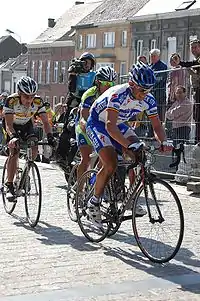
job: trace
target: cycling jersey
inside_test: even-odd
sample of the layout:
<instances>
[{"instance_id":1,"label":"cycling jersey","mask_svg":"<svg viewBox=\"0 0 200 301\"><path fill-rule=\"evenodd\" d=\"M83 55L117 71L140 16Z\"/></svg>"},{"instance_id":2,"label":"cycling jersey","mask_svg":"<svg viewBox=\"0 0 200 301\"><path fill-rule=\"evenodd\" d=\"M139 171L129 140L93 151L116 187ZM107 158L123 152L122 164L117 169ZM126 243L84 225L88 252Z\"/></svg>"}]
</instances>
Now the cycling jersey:
<instances>
[{"instance_id":1,"label":"cycling jersey","mask_svg":"<svg viewBox=\"0 0 200 301\"><path fill-rule=\"evenodd\" d=\"M4 113L7 114L14 114L14 119L13 123L19 125L25 125L35 114L46 113L46 110L44 106L43 107L43 102L40 96L35 96L32 103L30 107L26 107L22 104L20 100L20 96L16 93L14 94L13 94L8 97L4 106Z\"/></svg>"},{"instance_id":2,"label":"cycling jersey","mask_svg":"<svg viewBox=\"0 0 200 301\"><path fill-rule=\"evenodd\" d=\"M132 95L130 87L127 82L127 84L118 85L111 88L107 90L99 97L96 100L93 104L90 111L90 118L93 122L97 121L101 121L105 123L106 119L106 110L109 109L113 110L119 113L118 117L117 124L123 123L126 121L132 120L141 112L145 111L148 117L150 118L154 117L158 115L157 110L157 106L156 101L152 94L148 93L144 100L140 101L135 99Z\"/></svg>"},{"instance_id":3,"label":"cycling jersey","mask_svg":"<svg viewBox=\"0 0 200 301\"><path fill-rule=\"evenodd\" d=\"M84 93L81 99L81 102L79 106L79 110L76 121L76 139L79 147L80 146L87 145L91 145L91 143L85 132L83 131L82 130L79 124L80 114L81 107L82 108L90 109L93 103L98 96L97 86L93 86Z\"/></svg>"}]
</instances>

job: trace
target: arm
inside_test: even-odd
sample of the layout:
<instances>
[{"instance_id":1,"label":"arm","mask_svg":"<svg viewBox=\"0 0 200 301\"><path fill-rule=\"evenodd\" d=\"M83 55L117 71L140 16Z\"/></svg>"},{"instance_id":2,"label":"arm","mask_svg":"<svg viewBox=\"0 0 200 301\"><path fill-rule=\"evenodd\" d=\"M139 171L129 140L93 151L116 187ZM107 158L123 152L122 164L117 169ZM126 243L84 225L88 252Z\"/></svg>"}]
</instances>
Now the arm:
<instances>
[{"instance_id":1,"label":"arm","mask_svg":"<svg viewBox=\"0 0 200 301\"><path fill-rule=\"evenodd\" d=\"M47 134L51 133L52 135L52 129L48 121L48 117L46 113L44 112L45 113L40 113L39 116L40 117L43 124L45 133Z\"/></svg>"},{"instance_id":2,"label":"arm","mask_svg":"<svg viewBox=\"0 0 200 301\"><path fill-rule=\"evenodd\" d=\"M119 112L108 108L106 114L106 129L112 138L115 140L124 147L126 148L130 145L130 141L129 141L125 138L124 137L117 126L118 113Z\"/></svg>"},{"instance_id":3,"label":"arm","mask_svg":"<svg viewBox=\"0 0 200 301\"><path fill-rule=\"evenodd\" d=\"M195 59L194 61L189 61L183 62L185 61L180 61L179 65L182 67L191 67L199 64L198 63Z\"/></svg>"},{"instance_id":4,"label":"arm","mask_svg":"<svg viewBox=\"0 0 200 301\"><path fill-rule=\"evenodd\" d=\"M155 138L161 143L166 140L167 140L166 134L164 129L158 116L154 116L156 117L151 117L150 119L154 132Z\"/></svg>"},{"instance_id":5,"label":"arm","mask_svg":"<svg viewBox=\"0 0 200 301\"><path fill-rule=\"evenodd\" d=\"M14 114L5 114L5 118L6 130L9 136L10 136L15 133L15 131L13 127Z\"/></svg>"}]
</instances>

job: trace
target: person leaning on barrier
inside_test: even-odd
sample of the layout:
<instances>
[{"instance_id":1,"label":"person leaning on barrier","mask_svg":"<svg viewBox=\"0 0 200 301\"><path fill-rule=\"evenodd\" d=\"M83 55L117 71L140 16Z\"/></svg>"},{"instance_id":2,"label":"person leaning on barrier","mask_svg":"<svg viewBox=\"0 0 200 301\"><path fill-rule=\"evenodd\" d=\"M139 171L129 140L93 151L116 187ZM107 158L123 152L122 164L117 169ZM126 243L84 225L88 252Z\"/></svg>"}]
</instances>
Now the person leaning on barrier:
<instances>
[{"instance_id":1,"label":"person leaning on barrier","mask_svg":"<svg viewBox=\"0 0 200 301\"><path fill-rule=\"evenodd\" d=\"M171 107L167 110L166 114L166 118L167 118L172 121L172 138L174 142L174 145L181 142L185 143L189 140L191 129L192 114L193 106L192 108L192 103L186 96L186 87L180 85L176 87L175 94L175 99Z\"/></svg>"},{"instance_id":2,"label":"person leaning on barrier","mask_svg":"<svg viewBox=\"0 0 200 301\"><path fill-rule=\"evenodd\" d=\"M182 61L178 55L179 54L174 54L173 59L174 64L178 65L182 67L191 68L190 73L192 76L192 84L194 91L194 100L193 117L196 123L196 142L200 142L200 47L200 40L193 40L190 44L190 49L195 58L193 61ZM199 67L197 67L195 66L199 66Z\"/></svg>"}]
</instances>

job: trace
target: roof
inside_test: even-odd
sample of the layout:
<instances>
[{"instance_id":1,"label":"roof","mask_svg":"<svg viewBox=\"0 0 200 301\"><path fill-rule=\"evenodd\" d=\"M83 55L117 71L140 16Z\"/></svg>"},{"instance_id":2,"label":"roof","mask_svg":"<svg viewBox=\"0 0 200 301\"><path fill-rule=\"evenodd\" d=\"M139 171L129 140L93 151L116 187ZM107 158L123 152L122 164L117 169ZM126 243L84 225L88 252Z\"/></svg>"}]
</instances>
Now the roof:
<instances>
[{"instance_id":1,"label":"roof","mask_svg":"<svg viewBox=\"0 0 200 301\"><path fill-rule=\"evenodd\" d=\"M135 13L137 13L144 5L150 1L151 0L122 0L124 1L116 0L109 0L105 1L97 8L93 12L89 14L82 20L78 23L76 27L79 27L94 24L98 24L102 23L104 24L109 23L115 21L117 22L122 21L126 21L129 17L133 17Z\"/></svg>"},{"instance_id":2,"label":"roof","mask_svg":"<svg viewBox=\"0 0 200 301\"><path fill-rule=\"evenodd\" d=\"M151 15L164 14L170 14L170 13L178 15L177 14L177 13L181 15L186 14L188 14L188 11L192 11L200 8L200 0L197 0L190 8L185 10L177 11L175 10L186 0L169 0L165 1L159 0L150 0L146 5L135 14L133 19L136 19L140 17L147 16L150 18Z\"/></svg>"},{"instance_id":3,"label":"roof","mask_svg":"<svg viewBox=\"0 0 200 301\"><path fill-rule=\"evenodd\" d=\"M0 43L1 43L9 37L9 35L4 36L0 37Z\"/></svg>"},{"instance_id":4,"label":"roof","mask_svg":"<svg viewBox=\"0 0 200 301\"><path fill-rule=\"evenodd\" d=\"M21 54L16 58L10 58L4 63L0 65L0 68L7 69L11 69L21 71L19 70L23 71L27 69L28 59L28 55L26 54Z\"/></svg>"},{"instance_id":5,"label":"roof","mask_svg":"<svg viewBox=\"0 0 200 301\"><path fill-rule=\"evenodd\" d=\"M66 36L65 40L69 40L72 38L66 35L68 32L70 35L71 28L77 24L79 22L86 16L98 7L102 2L101 0L95 0L97 1L83 4L75 5L73 6L64 13L56 22L55 26L52 28L48 28L41 34L37 37L35 41L34 41L28 44L30 45L35 43L38 44L38 43L53 42L61 39L65 34Z\"/></svg>"}]
</instances>

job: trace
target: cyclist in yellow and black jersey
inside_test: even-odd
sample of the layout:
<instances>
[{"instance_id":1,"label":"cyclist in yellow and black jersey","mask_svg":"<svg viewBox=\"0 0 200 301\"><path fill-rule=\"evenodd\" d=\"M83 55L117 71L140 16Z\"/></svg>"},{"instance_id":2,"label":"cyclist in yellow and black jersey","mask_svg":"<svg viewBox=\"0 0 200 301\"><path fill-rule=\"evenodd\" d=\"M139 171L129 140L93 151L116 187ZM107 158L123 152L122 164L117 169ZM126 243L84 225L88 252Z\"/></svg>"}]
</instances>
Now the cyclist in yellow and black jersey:
<instances>
[{"instance_id":1,"label":"cyclist in yellow and black jersey","mask_svg":"<svg viewBox=\"0 0 200 301\"><path fill-rule=\"evenodd\" d=\"M48 120L45 107L44 107L42 99L38 96L36 94L38 87L37 83L30 77L22 77L17 84L17 93L10 95L6 100L4 108L6 132L7 132L8 138L9 155L7 165L7 182L8 190L6 196L9 201L15 201L14 192L13 181L17 166L17 162L19 154L19 150L16 151L16 143L20 137L21 141L26 141L28 139L37 140L37 137L35 133L32 119L36 113L39 114L43 124L45 132L46 132L49 145L54 146L55 142ZM36 158L38 151L37 145L32 148L33 154L33 158Z\"/></svg>"}]
</instances>

